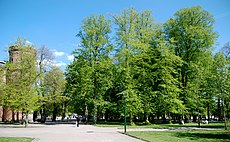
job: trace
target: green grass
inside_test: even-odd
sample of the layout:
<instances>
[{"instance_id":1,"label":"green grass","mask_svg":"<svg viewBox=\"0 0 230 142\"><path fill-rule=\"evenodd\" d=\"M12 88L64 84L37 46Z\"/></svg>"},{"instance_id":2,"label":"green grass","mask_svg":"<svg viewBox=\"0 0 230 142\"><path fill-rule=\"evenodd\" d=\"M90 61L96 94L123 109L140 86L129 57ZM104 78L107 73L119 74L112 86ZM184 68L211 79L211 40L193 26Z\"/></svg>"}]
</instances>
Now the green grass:
<instances>
[{"instance_id":1,"label":"green grass","mask_svg":"<svg viewBox=\"0 0 230 142\"><path fill-rule=\"evenodd\" d=\"M0 137L0 142L32 142L32 138L23 138L9 137Z\"/></svg>"},{"instance_id":2,"label":"green grass","mask_svg":"<svg viewBox=\"0 0 230 142\"><path fill-rule=\"evenodd\" d=\"M188 131L173 131L155 132L150 131L146 132L128 132L127 134L133 137L134 137L151 142L169 142L167 141L174 142L230 142L230 133L229 131L219 130L211 130L207 131L203 130L192 130Z\"/></svg>"},{"instance_id":3,"label":"green grass","mask_svg":"<svg viewBox=\"0 0 230 142\"><path fill-rule=\"evenodd\" d=\"M144 128L173 128L188 127L198 127L198 124L196 123L185 123L184 125L174 124L155 124L147 125L143 125L129 126L131 128L136 128L134 127L141 128L139 127ZM224 123L210 123L208 124L201 124L201 128L224 128Z\"/></svg>"},{"instance_id":4,"label":"green grass","mask_svg":"<svg viewBox=\"0 0 230 142\"><path fill-rule=\"evenodd\" d=\"M123 123L121 122L97 122L96 126L103 127L122 127L123 125ZM92 125L93 125L93 124L92 123Z\"/></svg>"},{"instance_id":5,"label":"green grass","mask_svg":"<svg viewBox=\"0 0 230 142\"><path fill-rule=\"evenodd\" d=\"M158 129L167 128L172 128L189 127L198 127L198 124L196 123L185 123L184 125L174 124L155 124L147 125L143 125L140 123L136 123L136 126L132 126L128 124L127 127L128 128L154 128ZM123 127L123 123L121 122L99 122L98 121L97 126L102 127L116 127L121 128ZM216 123L202 124L201 123L201 128L224 128L224 123L218 122L214 122Z\"/></svg>"}]
</instances>

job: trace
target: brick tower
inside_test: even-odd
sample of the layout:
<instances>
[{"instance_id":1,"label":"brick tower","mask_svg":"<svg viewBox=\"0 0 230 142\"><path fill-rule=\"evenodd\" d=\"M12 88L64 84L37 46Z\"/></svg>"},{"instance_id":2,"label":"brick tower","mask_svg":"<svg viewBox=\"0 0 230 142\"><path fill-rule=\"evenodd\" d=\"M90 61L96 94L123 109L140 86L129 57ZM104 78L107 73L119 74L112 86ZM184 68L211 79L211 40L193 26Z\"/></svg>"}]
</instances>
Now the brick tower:
<instances>
[{"instance_id":1,"label":"brick tower","mask_svg":"<svg viewBox=\"0 0 230 142\"><path fill-rule=\"evenodd\" d=\"M7 106L2 106L4 107L0 107L0 121L8 122L11 121L16 121L14 120L18 121L22 120L22 113L20 112L15 111L9 107ZM16 62L20 60L18 60L20 55L19 54L20 50L19 50L18 46L12 46L10 47L9 48L9 62L14 63L18 63ZM7 77L5 73L5 82L6 84L11 77L9 76L11 75L7 75ZM17 64L20 65L20 64L21 63ZM2 108L2 112L1 110Z\"/></svg>"},{"instance_id":2,"label":"brick tower","mask_svg":"<svg viewBox=\"0 0 230 142\"><path fill-rule=\"evenodd\" d=\"M19 56L19 50L18 46L11 46L9 49L9 62L16 62L18 60Z\"/></svg>"}]
</instances>

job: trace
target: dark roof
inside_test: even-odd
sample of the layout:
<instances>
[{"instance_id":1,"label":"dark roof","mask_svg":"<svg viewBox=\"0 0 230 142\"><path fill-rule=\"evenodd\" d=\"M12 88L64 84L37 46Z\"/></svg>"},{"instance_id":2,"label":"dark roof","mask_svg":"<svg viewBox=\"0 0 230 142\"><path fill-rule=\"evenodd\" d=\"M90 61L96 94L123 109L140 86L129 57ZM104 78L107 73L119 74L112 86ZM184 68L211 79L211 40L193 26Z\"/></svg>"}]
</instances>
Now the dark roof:
<instances>
[{"instance_id":1,"label":"dark roof","mask_svg":"<svg viewBox=\"0 0 230 142\"><path fill-rule=\"evenodd\" d=\"M12 51L18 51L19 50L18 46L10 46L9 48L9 52Z\"/></svg>"},{"instance_id":2,"label":"dark roof","mask_svg":"<svg viewBox=\"0 0 230 142\"><path fill-rule=\"evenodd\" d=\"M3 67L5 63L4 61L0 61L0 67Z\"/></svg>"}]
</instances>

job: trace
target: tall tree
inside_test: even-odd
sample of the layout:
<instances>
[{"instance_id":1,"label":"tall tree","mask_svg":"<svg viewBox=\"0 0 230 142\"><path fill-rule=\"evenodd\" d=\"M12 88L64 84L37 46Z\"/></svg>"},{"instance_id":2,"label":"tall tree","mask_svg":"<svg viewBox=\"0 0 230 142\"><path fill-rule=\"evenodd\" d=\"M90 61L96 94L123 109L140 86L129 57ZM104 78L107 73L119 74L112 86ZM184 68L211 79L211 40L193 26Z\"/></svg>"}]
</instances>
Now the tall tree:
<instances>
[{"instance_id":1,"label":"tall tree","mask_svg":"<svg viewBox=\"0 0 230 142\"><path fill-rule=\"evenodd\" d=\"M45 72L44 81L44 94L47 99L46 105L49 106L49 109L52 109L52 121L56 121L56 117L58 113L58 112L62 112L59 110L61 110L60 106L68 99L64 94L65 88L65 77L63 71L60 69L56 67L52 67L51 70L46 73Z\"/></svg>"},{"instance_id":2,"label":"tall tree","mask_svg":"<svg viewBox=\"0 0 230 142\"><path fill-rule=\"evenodd\" d=\"M202 116L207 115L206 111L206 104L210 104L210 102L212 102L213 97L212 99L213 94L210 89L210 85L207 83L210 83L210 78L211 73L213 57L211 52L203 52L205 53L201 54L200 53L199 60L194 61L190 64L191 68L191 70L196 76L190 79L190 80L189 84L190 88L188 92L189 106L188 110L193 117L195 119L192 121L196 121L196 116L198 116L198 125L200 126Z\"/></svg>"},{"instance_id":3,"label":"tall tree","mask_svg":"<svg viewBox=\"0 0 230 142\"><path fill-rule=\"evenodd\" d=\"M112 62L109 58L109 54L112 48L110 42L109 35L111 32L110 25L110 21L103 16L92 16L87 18L83 22L81 29L77 35L81 40L81 47L79 50L75 50L74 54L75 58L74 62L68 68L67 79L71 81L71 73L80 74L80 76L76 79L74 84L72 90L81 90L77 92L75 91L73 92L77 93L73 95L74 98L76 94L77 95L84 96L85 101L83 105L85 106L85 112L88 112L88 108L92 107L91 112L94 118L94 122L96 125L97 113L98 109L103 103L103 95L106 91L110 84L106 73L106 64L110 64Z\"/></svg>"},{"instance_id":4,"label":"tall tree","mask_svg":"<svg viewBox=\"0 0 230 142\"><path fill-rule=\"evenodd\" d=\"M228 64L224 54L220 52L214 56L213 73L214 80L215 86L215 90L214 90L216 94L217 102L217 110L219 118L220 120L221 116L224 116L225 124L225 129L227 129L226 120L226 111L225 106L226 108L226 103L228 96L228 87L230 86L226 85L229 83L227 83L229 79L228 78Z\"/></svg>"},{"instance_id":5,"label":"tall tree","mask_svg":"<svg viewBox=\"0 0 230 142\"><path fill-rule=\"evenodd\" d=\"M9 49L12 55L11 56L10 62L6 63L7 73L6 94L8 94L9 98L8 102L9 102L10 107L16 108L24 112L26 117L26 121L25 125L27 128L28 122L28 115L32 110L36 110L40 105L38 101L40 97L36 95L36 91L37 89L35 85L38 75L36 68L36 51L32 45L27 45L24 40L20 40L19 38L15 44L15 45L11 46L10 49Z\"/></svg>"},{"instance_id":6,"label":"tall tree","mask_svg":"<svg viewBox=\"0 0 230 142\"><path fill-rule=\"evenodd\" d=\"M216 32L213 31L214 22L214 18L210 13L199 6L195 6L197 7L185 8L180 10L175 13L174 17L167 21L164 26L165 26L166 40L171 40L175 47L175 54L183 59L183 64L180 72L182 87L183 90L180 96L182 101L183 101L187 108L190 108L189 104L193 103L188 101L192 100L189 94L194 91L190 85L190 84L194 84L192 79L197 76L192 71L193 64L195 64L205 52L210 51L211 48L216 38ZM190 94L194 96L194 93Z\"/></svg>"},{"instance_id":7,"label":"tall tree","mask_svg":"<svg viewBox=\"0 0 230 142\"><path fill-rule=\"evenodd\" d=\"M227 42L221 49L224 54L226 58L229 58L230 54L230 42Z\"/></svg>"},{"instance_id":8,"label":"tall tree","mask_svg":"<svg viewBox=\"0 0 230 142\"><path fill-rule=\"evenodd\" d=\"M193 97L193 99L198 101L191 105L195 106L193 108L193 109L188 110L191 111L194 117L195 116L200 115L204 115L208 116L208 121L210 121L210 117L213 111L215 101L214 97L216 96L215 89L215 83L213 83L215 79L213 77L213 67L214 59L212 53L213 52L207 52L201 56L199 61L193 66L193 72L197 74L193 86L196 86L194 90L197 92L194 99ZM196 121L195 117L193 121ZM207 112L206 114L206 110L207 108Z\"/></svg>"},{"instance_id":9,"label":"tall tree","mask_svg":"<svg viewBox=\"0 0 230 142\"><path fill-rule=\"evenodd\" d=\"M153 77L155 81L154 84L154 88L153 90L156 95L156 99L155 99L158 110L165 120L165 115L167 115L170 119L172 115L183 114L185 109L180 99L179 100L180 86L181 85L178 79L178 68L181 66L182 62L181 58L173 54L164 44L160 44L155 50L155 55L153 61Z\"/></svg>"},{"instance_id":10,"label":"tall tree","mask_svg":"<svg viewBox=\"0 0 230 142\"><path fill-rule=\"evenodd\" d=\"M41 98L42 106L40 110L41 118L41 122L44 123L45 123L46 117L45 109L45 105L47 101L46 97L45 99L44 84L44 76L45 72L46 72L51 68L54 57L51 51L44 45L39 48L38 48L37 52L38 68L39 76L37 85L38 89L38 95L42 97ZM37 115L37 111L34 111L33 118L34 122L36 119Z\"/></svg>"},{"instance_id":11,"label":"tall tree","mask_svg":"<svg viewBox=\"0 0 230 142\"><path fill-rule=\"evenodd\" d=\"M70 111L78 114L82 114L84 113L86 117L86 124L88 120L88 110L92 101L91 90L93 89L92 84L91 76L92 72L90 67L87 61L82 57L75 57L74 61L67 67L66 78L67 82L66 89L69 97L71 98L69 102L68 103L69 109Z\"/></svg>"},{"instance_id":12,"label":"tall tree","mask_svg":"<svg viewBox=\"0 0 230 142\"><path fill-rule=\"evenodd\" d=\"M119 69L122 76L121 78L122 80L122 89L120 93L124 92L126 94L127 106L127 111L130 118L131 124L133 119L133 115L137 115L138 113L141 109L141 99L137 92L135 88L135 80L134 82L133 77L131 61L133 57L138 51L138 43L141 43L141 41L137 40L139 36L139 38L143 38L141 28L145 28L140 26L141 22L145 22L147 21L142 21L140 20L140 16L136 10L132 8L123 11L121 15L115 15L114 18L114 23L116 24L117 28L116 34L117 54L116 54L118 62Z\"/></svg>"},{"instance_id":13,"label":"tall tree","mask_svg":"<svg viewBox=\"0 0 230 142\"><path fill-rule=\"evenodd\" d=\"M143 110L144 115L144 119L145 119L148 124L149 122L148 118L150 114L153 114L156 110L154 99L155 95L153 92L153 87L152 87L154 83L152 74L152 70L151 66L152 66L151 54L155 45L154 44L158 38L160 29L157 24L153 24L153 19L152 12L147 10L137 13L135 22L136 22L134 26L135 26L134 39L132 46L134 53L133 57L131 58L131 62L130 64L133 71L132 73L135 84L135 89L137 89L141 102L141 106Z\"/></svg>"}]
</instances>

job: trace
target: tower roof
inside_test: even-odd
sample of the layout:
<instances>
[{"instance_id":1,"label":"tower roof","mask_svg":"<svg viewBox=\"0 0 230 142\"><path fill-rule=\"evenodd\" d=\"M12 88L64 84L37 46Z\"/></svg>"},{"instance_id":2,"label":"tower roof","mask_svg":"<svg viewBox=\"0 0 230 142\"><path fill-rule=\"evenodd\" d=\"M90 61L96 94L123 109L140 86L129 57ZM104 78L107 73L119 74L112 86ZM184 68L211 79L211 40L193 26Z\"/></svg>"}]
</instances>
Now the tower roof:
<instances>
[{"instance_id":1,"label":"tower roof","mask_svg":"<svg viewBox=\"0 0 230 142\"><path fill-rule=\"evenodd\" d=\"M5 61L0 61L0 68L4 67Z\"/></svg>"},{"instance_id":2,"label":"tower roof","mask_svg":"<svg viewBox=\"0 0 230 142\"><path fill-rule=\"evenodd\" d=\"M9 48L9 52L12 51L18 51L19 50L18 46L10 46Z\"/></svg>"}]
</instances>

